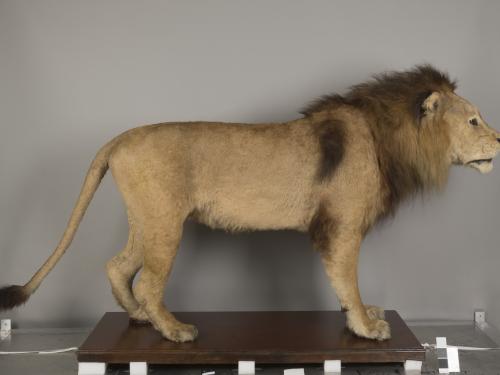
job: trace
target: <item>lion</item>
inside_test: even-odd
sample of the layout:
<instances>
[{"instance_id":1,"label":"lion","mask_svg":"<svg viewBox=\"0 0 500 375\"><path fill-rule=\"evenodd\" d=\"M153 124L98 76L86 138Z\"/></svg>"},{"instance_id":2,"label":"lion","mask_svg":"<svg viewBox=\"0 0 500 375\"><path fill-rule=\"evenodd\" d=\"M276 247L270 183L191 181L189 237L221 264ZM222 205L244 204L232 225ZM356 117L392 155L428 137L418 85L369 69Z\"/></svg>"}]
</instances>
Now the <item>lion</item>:
<instances>
[{"instance_id":1,"label":"lion","mask_svg":"<svg viewBox=\"0 0 500 375\"><path fill-rule=\"evenodd\" d=\"M456 83L446 74L429 65L421 65L407 71L381 73L364 83L351 87L345 95L332 94L321 98L302 110L303 117L289 122L256 124L194 122L153 124L132 129L118 136L102 147L91 164L76 204L61 240L51 256L25 285L11 285L0 290L0 308L7 309L23 304L36 290L70 245L81 220L101 180L109 167L126 205L129 225L129 237L125 248L107 263L107 272L116 301L129 313L131 321L150 323L164 338L177 342L193 341L198 333L196 327L178 321L163 304L163 293L182 235L184 221L190 219L211 227L230 231L291 229L308 233L318 251L346 318L346 326L356 335L367 339L385 340L390 338L390 328L380 307L363 305L358 287L357 269L360 246L366 234L376 223L393 214L402 201L416 194L440 189L445 185L451 165L469 166L485 174L493 169L492 160L500 150L500 133L488 126L475 106L455 93ZM134 277L142 267L139 280L133 285Z\"/></svg>"}]
</instances>

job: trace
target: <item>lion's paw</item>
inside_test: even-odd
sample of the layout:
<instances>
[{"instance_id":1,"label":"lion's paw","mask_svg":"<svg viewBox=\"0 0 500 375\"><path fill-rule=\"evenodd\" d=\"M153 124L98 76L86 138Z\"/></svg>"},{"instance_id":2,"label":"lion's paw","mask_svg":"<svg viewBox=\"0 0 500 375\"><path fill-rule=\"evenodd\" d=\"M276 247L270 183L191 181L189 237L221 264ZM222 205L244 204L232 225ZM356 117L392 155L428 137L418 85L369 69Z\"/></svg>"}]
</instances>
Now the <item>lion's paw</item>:
<instances>
[{"instance_id":1,"label":"lion's paw","mask_svg":"<svg viewBox=\"0 0 500 375\"><path fill-rule=\"evenodd\" d=\"M353 324L353 321L348 319L348 328L355 334L360 337L371 339L381 340L385 340L391 337L390 327L387 321L380 319L372 320L368 320L366 324Z\"/></svg>"},{"instance_id":2,"label":"lion's paw","mask_svg":"<svg viewBox=\"0 0 500 375\"><path fill-rule=\"evenodd\" d=\"M194 325L184 324L179 324L165 332L164 336L168 339L175 342L185 342L194 341L198 335L198 330Z\"/></svg>"},{"instance_id":3,"label":"lion's paw","mask_svg":"<svg viewBox=\"0 0 500 375\"><path fill-rule=\"evenodd\" d=\"M366 312L368 316L371 320L384 320L385 318L385 314L384 309L377 306L369 305L365 305Z\"/></svg>"},{"instance_id":4,"label":"lion's paw","mask_svg":"<svg viewBox=\"0 0 500 375\"><path fill-rule=\"evenodd\" d=\"M366 336L365 337L367 338L381 340L379 341L390 339L391 335L390 327L387 321L380 319L372 320L369 325Z\"/></svg>"}]
</instances>

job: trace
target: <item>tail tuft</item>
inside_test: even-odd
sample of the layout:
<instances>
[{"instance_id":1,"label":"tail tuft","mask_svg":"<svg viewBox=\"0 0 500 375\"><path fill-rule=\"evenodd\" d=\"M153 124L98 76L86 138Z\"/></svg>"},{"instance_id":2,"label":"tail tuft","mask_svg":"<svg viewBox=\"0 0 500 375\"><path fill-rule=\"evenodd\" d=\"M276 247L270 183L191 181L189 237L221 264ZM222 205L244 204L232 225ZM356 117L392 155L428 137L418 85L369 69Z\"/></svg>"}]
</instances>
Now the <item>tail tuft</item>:
<instances>
[{"instance_id":1,"label":"tail tuft","mask_svg":"<svg viewBox=\"0 0 500 375\"><path fill-rule=\"evenodd\" d=\"M4 287L0 289L0 310L8 310L12 309L17 306L24 304L28 299L30 295L26 292L23 286L15 285Z\"/></svg>"}]
</instances>

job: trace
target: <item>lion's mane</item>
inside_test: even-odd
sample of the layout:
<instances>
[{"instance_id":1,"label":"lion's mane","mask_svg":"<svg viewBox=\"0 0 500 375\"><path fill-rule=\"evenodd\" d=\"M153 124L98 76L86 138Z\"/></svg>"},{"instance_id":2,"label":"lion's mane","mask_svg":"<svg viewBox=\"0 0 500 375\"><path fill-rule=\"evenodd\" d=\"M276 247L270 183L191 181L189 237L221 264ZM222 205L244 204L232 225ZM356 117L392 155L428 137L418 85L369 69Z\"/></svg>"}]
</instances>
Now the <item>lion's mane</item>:
<instances>
[{"instance_id":1,"label":"lion's mane","mask_svg":"<svg viewBox=\"0 0 500 375\"><path fill-rule=\"evenodd\" d=\"M454 92L457 86L455 81L450 80L449 76L428 65L420 65L409 71L384 73L374 76L372 80L353 86L345 95L333 94L324 96L315 101L300 112L308 118L319 112L332 112L343 106L353 107L362 112L369 125L376 145L378 161L385 191L384 208L381 217L392 214L403 199L420 191L442 187L447 180L449 168L447 153L449 145L449 131L447 125L438 114L433 121L422 126L422 102L433 92Z\"/></svg>"}]
</instances>

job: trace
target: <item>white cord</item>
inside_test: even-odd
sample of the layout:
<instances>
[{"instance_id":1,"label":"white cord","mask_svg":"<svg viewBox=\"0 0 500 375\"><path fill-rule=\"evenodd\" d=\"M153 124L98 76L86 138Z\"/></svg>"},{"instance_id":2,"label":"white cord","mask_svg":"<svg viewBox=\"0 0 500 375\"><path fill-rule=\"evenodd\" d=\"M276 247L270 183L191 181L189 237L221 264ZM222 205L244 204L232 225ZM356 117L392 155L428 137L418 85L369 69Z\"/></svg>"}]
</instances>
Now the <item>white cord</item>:
<instances>
[{"instance_id":1,"label":"white cord","mask_svg":"<svg viewBox=\"0 0 500 375\"><path fill-rule=\"evenodd\" d=\"M455 348L459 350L466 351L485 351L496 350L500 350L500 348L489 348L477 347L459 346L454 346L448 345L449 348Z\"/></svg>"},{"instance_id":2,"label":"white cord","mask_svg":"<svg viewBox=\"0 0 500 375\"><path fill-rule=\"evenodd\" d=\"M483 351L500 350L500 347L492 348L477 347L461 346L457 346L447 345L448 348L455 348L459 350L466 351ZM427 349L435 349L437 345L433 344L424 343L422 346Z\"/></svg>"},{"instance_id":3,"label":"white cord","mask_svg":"<svg viewBox=\"0 0 500 375\"><path fill-rule=\"evenodd\" d=\"M11 355L30 354L41 354L39 355L55 354L68 352L75 351L79 348L75 347L69 347L71 348L59 349L52 350L36 351L16 351L8 352L0 351L0 355Z\"/></svg>"}]
</instances>

